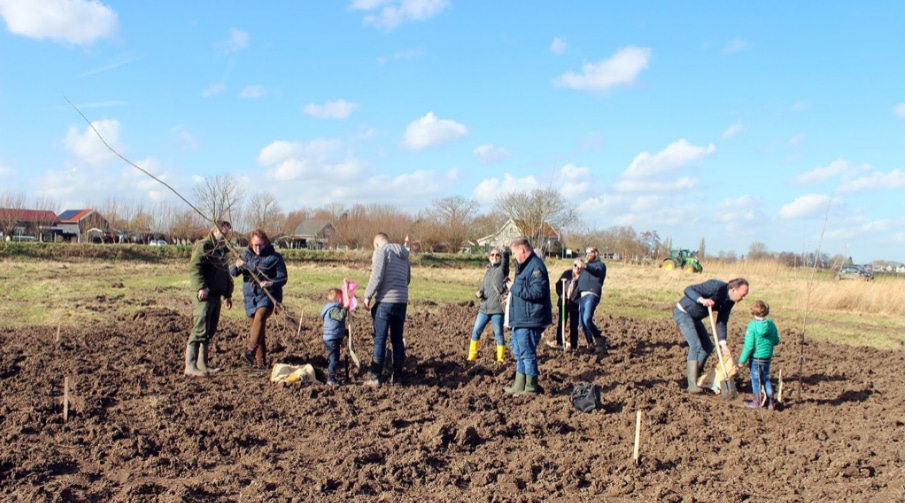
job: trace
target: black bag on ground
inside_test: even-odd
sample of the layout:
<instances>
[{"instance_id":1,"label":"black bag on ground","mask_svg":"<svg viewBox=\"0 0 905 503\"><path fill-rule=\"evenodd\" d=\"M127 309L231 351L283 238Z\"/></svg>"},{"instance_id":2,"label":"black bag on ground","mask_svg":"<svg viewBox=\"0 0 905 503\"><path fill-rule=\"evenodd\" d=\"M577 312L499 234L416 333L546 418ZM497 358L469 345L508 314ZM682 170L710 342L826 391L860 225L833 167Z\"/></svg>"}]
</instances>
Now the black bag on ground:
<instances>
[{"instance_id":1,"label":"black bag on ground","mask_svg":"<svg viewBox=\"0 0 905 503\"><path fill-rule=\"evenodd\" d=\"M575 386L572 392L572 404L579 410L586 412L591 412L599 409L601 405L600 400L600 389L596 384L590 383L580 383Z\"/></svg>"}]
</instances>

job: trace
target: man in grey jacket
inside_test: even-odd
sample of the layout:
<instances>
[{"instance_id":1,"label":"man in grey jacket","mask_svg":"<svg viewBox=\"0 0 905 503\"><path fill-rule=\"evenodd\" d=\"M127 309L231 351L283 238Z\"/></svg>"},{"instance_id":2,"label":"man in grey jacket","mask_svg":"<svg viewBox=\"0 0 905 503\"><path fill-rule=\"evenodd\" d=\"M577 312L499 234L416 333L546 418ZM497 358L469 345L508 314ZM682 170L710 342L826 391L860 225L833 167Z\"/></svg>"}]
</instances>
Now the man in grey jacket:
<instances>
[{"instance_id":1,"label":"man in grey jacket","mask_svg":"<svg viewBox=\"0 0 905 503\"><path fill-rule=\"evenodd\" d=\"M405 358L403 334L408 298L408 287L411 277L411 268L409 260L409 251L401 245L389 242L388 236L381 232L374 235L371 273L364 295L364 305L371 313L374 331L374 345L369 378L364 384L373 387L379 387L381 383L381 375L386 354L386 341L389 334L393 350L393 383L402 384L402 369Z\"/></svg>"}]
</instances>

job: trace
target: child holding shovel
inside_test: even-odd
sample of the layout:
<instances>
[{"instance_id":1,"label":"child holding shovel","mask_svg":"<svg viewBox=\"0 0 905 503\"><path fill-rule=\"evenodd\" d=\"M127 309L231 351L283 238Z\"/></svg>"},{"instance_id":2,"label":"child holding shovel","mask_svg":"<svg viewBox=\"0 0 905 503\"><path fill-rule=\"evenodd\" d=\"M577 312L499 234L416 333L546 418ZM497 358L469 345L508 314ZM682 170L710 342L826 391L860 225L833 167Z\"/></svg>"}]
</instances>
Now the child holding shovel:
<instances>
[{"instance_id":1,"label":"child holding shovel","mask_svg":"<svg viewBox=\"0 0 905 503\"><path fill-rule=\"evenodd\" d=\"M327 291L327 303L322 309L320 315L324 322L323 342L328 352L327 384L331 386L338 386L336 373L339 363L340 351L346 332L346 319L349 309L343 305L343 290L332 288Z\"/></svg>"},{"instance_id":2,"label":"child holding shovel","mask_svg":"<svg viewBox=\"0 0 905 503\"><path fill-rule=\"evenodd\" d=\"M745 404L747 408L757 409L761 407L762 399L760 392L762 383L766 394L767 409L774 410L773 392L770 377L770 366L775 346L780 343L777 327L773 321L767 317L770 311L768 303L758 300L753 303L751 310L754 319L748 324L739 363L744 364L751 358L750 368L753 396L753 400Z\"/></svg>"}]
</instances>

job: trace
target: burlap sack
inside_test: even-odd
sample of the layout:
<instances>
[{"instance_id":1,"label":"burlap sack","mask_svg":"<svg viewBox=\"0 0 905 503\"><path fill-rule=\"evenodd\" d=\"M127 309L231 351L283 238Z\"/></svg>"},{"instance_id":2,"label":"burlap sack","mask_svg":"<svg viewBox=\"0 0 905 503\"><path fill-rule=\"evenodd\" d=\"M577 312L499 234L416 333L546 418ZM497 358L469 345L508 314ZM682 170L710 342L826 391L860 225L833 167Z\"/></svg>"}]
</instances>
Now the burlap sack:
<instances>
[{"instance_id":1,"label":"burlap sack","mask_svg":"<svg viewBox=\"0 0 905 503\"><path fill-rule=\"evenodd\" d=\"M704 374L700 376L697 383L699 387L712 389L716 394L720 394L720 387L719 382L723 380L723 372L719 360L714 358L712 367ZM734 379L738 371L738 365L732 355L721 355L722 359L725 365L728 379Z\"/></svg>"},{"instance_id":2,"label":"burlap sack","mask_svg":"<svg viewBox=\"0 0 905 503\"><path fill-rule=\"evenodd\" d=\"M298 366L276 363L273 368L270 379L272 383L282 382L294 384L298 384L306 382L312 382L316 383L320 382L315 378L315 371L312 365L308 364Z\"/></svg>"}]
</instances>

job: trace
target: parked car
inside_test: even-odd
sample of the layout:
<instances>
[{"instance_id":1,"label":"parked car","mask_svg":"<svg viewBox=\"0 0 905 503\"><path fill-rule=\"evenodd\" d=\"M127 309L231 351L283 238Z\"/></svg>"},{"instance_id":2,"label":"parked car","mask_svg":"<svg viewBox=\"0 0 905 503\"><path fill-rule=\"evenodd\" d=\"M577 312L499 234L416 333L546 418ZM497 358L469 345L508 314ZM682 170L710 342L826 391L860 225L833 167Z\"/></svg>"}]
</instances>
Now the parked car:
<instances>
[{"instance_id":1,"label":"parked car","mask_svg":"<svg viewBox=\"0 0 905 503\"><path fill-rule=\"evenodd\" d=\"M858 265L848 265L840 268L835 275L835 279L839 280L844 279L858 279L868 281L872 280L874 278L873 273Z\"/></svg>"},{"instance_id":2,"label":"parked car","mask_svg":"<svg viewBox=\"0 0 905 503\"><path fill-rule=\"evenodd\" d=\"M148 242L150 246L167 246L168 242L165 240L152 240Z\"/></svg>"}]
</instances>

